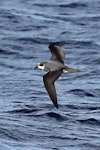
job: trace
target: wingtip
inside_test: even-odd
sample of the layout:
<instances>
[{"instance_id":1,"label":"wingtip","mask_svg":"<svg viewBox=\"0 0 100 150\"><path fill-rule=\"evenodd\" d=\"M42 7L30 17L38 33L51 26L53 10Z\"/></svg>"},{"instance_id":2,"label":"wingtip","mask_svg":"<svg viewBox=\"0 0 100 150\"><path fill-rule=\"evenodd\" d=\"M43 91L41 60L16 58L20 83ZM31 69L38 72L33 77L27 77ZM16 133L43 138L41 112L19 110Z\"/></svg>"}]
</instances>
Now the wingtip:
<instances>
[{"instance_id":1,"label":"wingtip","mask_svg":"<svg viewBox=\"0 0 100 150\"><path fill-rule=\"evenodd\" d=\"M55 106L57 109L59 108L57 103Z\"/></svg>"},{"instance_id":2,"label":"wingtip","mask_svg":"<svg viewBox=\"0 0 100 150\"><path fill-rule=\"evenodd\" d=\"M64 41L60 41L58 42L54 42L50 43L49 47L52 46L56 45L57 46L62 46L67 43Z\"/></svg>"},{"instance_id":3,"label":"wingtip","mask_svg":"<svg viewBox=\"0 0 100 150\"><path fill-rule=\"evenodd\" d=\"M55 106L56 110L57 109L60 108Z\"/></svg>"}]
</instances>

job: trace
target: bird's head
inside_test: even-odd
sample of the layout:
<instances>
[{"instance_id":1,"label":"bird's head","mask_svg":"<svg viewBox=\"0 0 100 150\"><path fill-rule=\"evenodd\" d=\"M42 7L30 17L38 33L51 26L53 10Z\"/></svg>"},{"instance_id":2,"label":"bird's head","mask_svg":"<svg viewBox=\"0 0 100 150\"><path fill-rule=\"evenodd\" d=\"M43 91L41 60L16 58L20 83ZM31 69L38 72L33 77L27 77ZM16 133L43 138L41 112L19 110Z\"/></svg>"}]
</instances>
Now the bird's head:
<instances>
[{"instance_id":1,"label":"bird's head","mask_svg":"<svg viewBox=\"0 0 100 150\"><path fill-rule=\"evenodd\" d=\"M45 62L40 62L42 63L38 63L34 69L38 69L45 70Z\"/></svg>"}]
</instances>

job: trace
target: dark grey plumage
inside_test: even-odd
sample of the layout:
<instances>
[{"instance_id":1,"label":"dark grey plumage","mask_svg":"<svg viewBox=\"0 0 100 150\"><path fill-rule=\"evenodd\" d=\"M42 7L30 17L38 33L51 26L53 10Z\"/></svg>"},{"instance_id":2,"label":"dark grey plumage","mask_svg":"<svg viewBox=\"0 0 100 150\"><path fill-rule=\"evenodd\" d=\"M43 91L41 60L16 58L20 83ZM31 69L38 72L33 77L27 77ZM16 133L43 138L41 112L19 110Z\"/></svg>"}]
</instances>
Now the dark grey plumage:
<instances>
[{"instance_id":1,"label":"dark grey plumage","mask_svg":"<svg viewBox=\"0 0 100 150\"><path fill-rule=\"evenodd\" d=\"M63 72L76 72L80 71L78 69L74 69L64 65L65 58L65 54L63 50L61 50L60 46L64 45L64 42L53 42L55 43L51 43L49 46L49 48L51 52L52 56L51 55L51 60L47 62L42 62L38 64L35 68L38 68L43 70L47 72L47 74L43 76L43 79L45 87L55 107L58 108L57 96L55 87L54 83L60 76Z\"/></svg>"}]
</instances>

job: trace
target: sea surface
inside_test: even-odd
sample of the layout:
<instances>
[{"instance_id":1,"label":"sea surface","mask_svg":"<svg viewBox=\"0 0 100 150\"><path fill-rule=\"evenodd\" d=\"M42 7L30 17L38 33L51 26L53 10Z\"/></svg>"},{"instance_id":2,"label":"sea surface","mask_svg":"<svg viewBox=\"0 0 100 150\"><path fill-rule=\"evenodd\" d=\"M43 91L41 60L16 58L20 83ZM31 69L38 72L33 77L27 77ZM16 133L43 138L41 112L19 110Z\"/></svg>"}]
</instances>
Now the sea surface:
<instances>
[{"instance_id":1,"label":"sea surface","mask_svg":"<svg viewBox=\"0 0 100 150\"><path fill-rule=\"evenodd\" d=\"M100 0L83 0L85 1L77 0L0 0L0 150L100 150ZM52 55L48 47L49 43L57 41L64 41L67 43L61 48L65 51L66 57L65 63L71 67L80 69L80 72L69 74L64 74L57 80L56 85L59 107L59 109L55 109L44 87L42 76L46 73L43 71L34 69L37 63L43 61L48 61Z\"/></svg>"}]
</instances>

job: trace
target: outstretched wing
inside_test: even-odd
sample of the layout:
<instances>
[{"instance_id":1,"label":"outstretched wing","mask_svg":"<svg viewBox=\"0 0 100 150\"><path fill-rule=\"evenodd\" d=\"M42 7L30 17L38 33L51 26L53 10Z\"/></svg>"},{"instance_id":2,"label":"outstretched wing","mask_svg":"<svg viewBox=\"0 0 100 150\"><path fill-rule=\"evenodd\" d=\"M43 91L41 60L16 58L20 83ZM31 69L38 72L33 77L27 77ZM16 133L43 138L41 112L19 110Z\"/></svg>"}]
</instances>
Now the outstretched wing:
<instances>
[{"instance_id":1,"label":"outstretched wing","mask_svg":"<svg viewBox=\"0 0 100 150\"><path fill-rule=\"evenodd\" d=\"M62 73L62 70L57 71L49 72L47 74L43 76L43 79L45 87L53 103L56 108L58 108L58 104L57 99L56 91L54 83L59 77Z\"/></svg>"},{"instance_id":2,"label":"outstretched wing","mask_svg":"<svg viewBox=\"0 0 100 150\"><path fill-rule=\"evenodd\" d=\"M52 60L60 61L60 62L64 64L65 57L65 53L62 51L60 47L66 43L64 42L53 42L55 43L51 43L49 46L49 48L52 54L51 59Z\"/></svg>"}]
</instances>

